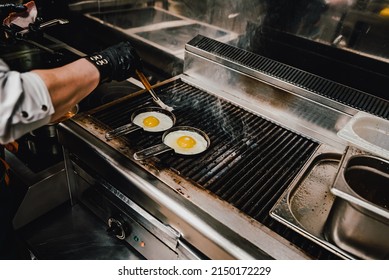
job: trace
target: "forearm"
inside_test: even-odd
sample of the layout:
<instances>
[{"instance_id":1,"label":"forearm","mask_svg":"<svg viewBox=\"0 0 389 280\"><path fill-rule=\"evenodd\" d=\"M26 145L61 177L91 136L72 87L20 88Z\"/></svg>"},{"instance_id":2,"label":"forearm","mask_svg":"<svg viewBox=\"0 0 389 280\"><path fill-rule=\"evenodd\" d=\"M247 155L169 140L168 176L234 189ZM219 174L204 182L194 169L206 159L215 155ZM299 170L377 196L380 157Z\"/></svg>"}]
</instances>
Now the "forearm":
<instances>
[{"instance_id":1,"label":"forearm","mask_svg":"<svg viewBox=\"0 0 389 280\"><path fill-rule=\"evenodd\" d=\"M52 104L51 99L46 86L41 78L37 74L29 72L25 73L21 73L14 71L9 71L9 68L0 60L0 121L0 143L7 143L19 138L19 137L32 130L37 128L42 125L47 124L55 110Z\"/></svg>"},{"instance_id":2,"label":"forearm","mask_svg":"<svg viewBox=\"0 0 389 280\"><path fill-rule=\"evenodd\" d=\"M111 81L123 81L135 73L135 70L141 68L141 61L135 50L129 42L123 42L99 52L88 60L83 58L59 68L35 70L24 73L11 71L0 58L0 143L8 143L41 126L59 119L96 88L99 83Z\"/></svg>"},{"instance_id":3,"label":"forearm","mask_svg":"<svg viewBox=\"0 0 389 280\"><path fill-rule=\"evenodd\" d=\"M46 85L50 95L55 111L51 118L52 122L61 117L84 98L92 91L96 88L99 82L99 73L95 66L94 66L85 59L79 59L79 60L58 68L46 70L34 70L33 72L39 75Z\"/></svg>"}]
</instances>

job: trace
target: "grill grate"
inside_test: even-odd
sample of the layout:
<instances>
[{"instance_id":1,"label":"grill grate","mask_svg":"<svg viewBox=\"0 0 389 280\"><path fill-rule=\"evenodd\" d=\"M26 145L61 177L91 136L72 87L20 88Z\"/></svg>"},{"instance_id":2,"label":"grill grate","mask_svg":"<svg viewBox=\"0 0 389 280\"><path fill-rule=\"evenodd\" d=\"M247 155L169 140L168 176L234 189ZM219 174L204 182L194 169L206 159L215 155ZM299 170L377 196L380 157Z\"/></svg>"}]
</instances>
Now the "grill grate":
<instances>
[{"instance_id":1,"label":"grill grate","mask_svg":"<svg viewBox=\"0 0 389 280\"><path fill-rule=\"evenodd\" d=\"M211 146L206 152L200 155L188 157L168 153L162 154L152 159L157 168L169 168L196 185L212 192L253 218L272 229L306 251L315 258L331 259L337 257L272 219L269 215L269 211L318 146L315 142L292 132L217 97L179 80L175 80L159 87L156 91L161 99L169 105L174 107L174 113L178 119L176 125L187 125L197 127L207 133L211 141ZM129 122L131 114L139 107L154 106L148 94L144 94L106 107L92 114L92 116L109 127L114 128ZM160 143L162 133L152 134L140 131L124 136L135 151Z\"/></svg>"},{"instance_id":2,"label":"grill grate","mask_svg":"<svg viewBox=\"0 0 389 280\"><path fill-rule=\"evenodd\" d=\"M256 54L225 44L209 38L198 35L188 44L207 52L211 53L234 62L238 64L255 70L263 73L267 75L287 82L296 86L326 97L349 106L384 118L389 119L389 102L353 88L342 85L315 75Z\"/></svg>"}]
</instances>

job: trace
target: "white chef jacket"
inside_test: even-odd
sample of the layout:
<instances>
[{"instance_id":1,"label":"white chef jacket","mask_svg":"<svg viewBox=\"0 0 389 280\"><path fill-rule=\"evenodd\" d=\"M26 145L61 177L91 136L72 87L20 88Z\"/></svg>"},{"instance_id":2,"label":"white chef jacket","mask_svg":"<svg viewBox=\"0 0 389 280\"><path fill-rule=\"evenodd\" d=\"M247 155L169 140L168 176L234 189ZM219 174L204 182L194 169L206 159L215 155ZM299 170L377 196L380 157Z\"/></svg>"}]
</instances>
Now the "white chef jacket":
<instances>
[{"instance_id":1,"label":"white chef jacket","mask_svg":"<svg viewBox=\"0 0 389 280\"><path fill-rule=\"evenodd\" d=\"M0 58L0 143L5 144L13 141L19 138L25 134L50 122L50 117L54 112L54 108L47 88L43 80L36 74L31 72L21 73L14 71L10 71L9 67Z\"/></svg>"}]
</instances>

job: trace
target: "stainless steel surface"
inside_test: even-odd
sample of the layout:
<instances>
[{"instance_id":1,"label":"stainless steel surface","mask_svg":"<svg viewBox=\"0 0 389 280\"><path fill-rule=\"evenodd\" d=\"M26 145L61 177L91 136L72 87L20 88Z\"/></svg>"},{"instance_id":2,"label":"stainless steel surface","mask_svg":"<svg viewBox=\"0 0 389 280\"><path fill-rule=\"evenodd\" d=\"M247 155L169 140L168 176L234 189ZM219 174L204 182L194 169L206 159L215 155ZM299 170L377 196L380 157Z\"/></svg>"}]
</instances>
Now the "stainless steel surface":
<instances>
[{"instance_id":1,"label":"stainless steel surface","mask_svg":"<svg viewBox=\"0 0 389 280\"><path fill-rule=\"evenodd\" d=\"M389 159L389 120L384 119L364 112L360 112L355 115L352 118L338 133L339 137L345 140L351 145L356 146L362 149L370 152L382 157Z\"/></svg>"},{"instance_id":2,"label":"stainless steel surface","mask_svg":"<svg viewBox=\"0 0 389 280\"><path fill-rule=\"evenodd\" d=\"M223 42L227 42L237 38L238 34L224 29L220 27L215 26L198 21L178 15L157 7L149 7L145 8L92 13L85 14L90 18L113 28L130 36L135 40L162 51L170 54L182 60L184 57L184 46L189 40L198 34L203 34L219 40Z\"/></svg>"},{"instance_id":3,"label":"stainless steel surface","mask_svg":"<svg viewBox=\"0 0 389 280\"><path fill-rule=\"evenodd\" d=\"M76 205L81 193L81 185L77 182L77 178L73 171L74 169L73 164L71 160L69 155L69 151L64 147L63 148L63 153L64 163L66 174L66 178L67 184L70 203L72 206Z\"/></svg>"},{"instance_id":4,"label":"stainless steel surface","mask_svg":"<svg viewBox=\"0 0 389 280\"><path fill-rule=\"evenodd\" d=\"M385 30L389 27L387 17L384 13L387 8L388 1L359 1L368 3L366 8L359 9L356 7L349 7L347 11L345 11L342 17L342 21L337 24L342 27L336 30L339 34L340 39L336 46L345 50L356 53L363 56L371 57L375 59L381 60L387 63L389 62L389 55L387 50L382 45L389 40Z\"/></svg>"},{"instance_id":5,"label":"stainless steel surface","mask_svg":"<svg viewBox=\"0 0 389 280\"><path fill-rule=\"evenodd\" d=\"M253 72L256 77L278 87L284 88L305 97L310 100L320 102L320 104L327 105L353 115L361 110L388 119L389 117L389 103L385 100L362 91L324 78L266 57L248 52L230 45L223 44L215 40L199 35L189 42L186 47L195 53L213 60L215 56L222 61L223 65L235 65L235 69L244 73L248 73ZM240 65L239 69L236 65Z\"/></svg>"},{"instance_id":6,"label":"stainless steel surface","mask_svg":"<svg viewBox=\"0 0 389 280\"><path fill-rule=\"evenodd\" d=\"M102 8L106 8L107 7L111 8L116 6L121 7L129 4L134 4L138 1L136 0L73 0L69 1L69 7L71 10L78 11L93 10L98 11Z\"/></svg>"},{"instance_id":7,"label":"stainless steel surface","mask_svg":"<svg viewBox=\"0 0 389 280\"><path fill-rule=\"evenodd\" d=\"M55 173L53 169L51 174L43 180L31 185L26 194L14 217L13 222L14 228L18 229L26 225L54 209L63 203L69 200L69 194L66 181L65 171L62 164L59 165L63 168Z\"/></svg>"},{"instance_id":8,"label":"stainless steel surface","mask_svg":"<svg viewBox=\"0 0 389 280\"><path fill-rule=\"evenodd\" d=\"M89 174L76 164L74 170L76 171L83 185L87 185L82 196L80 198L79 202L87 206L99 217L107 224L108 232L113 231L113 235L124 241L139 252L143 256L149 259L182 259L181 253L178 249L179 243L181 237L179 233L169 226L162 223L109 183L97 175ZM185 258L190 259L198 259L197 255L193 253L192 249L187 248L185 252ZM104 195L105 191L114 196L111 197ZM114 222L115 227L111 227Z\"/></svg>"},{"instance_id":9,"label":"stainless steel surface","mask_svg":"<svg viewBox=\"0 0 389 280\"><path fill-rule=\"evenodd\" d=\"M357 0L355 1L315 1L308 3L299 2L299 3L276 2L268 4L268 9L264 9L262 15L265 19L264 21L272 27L288 33L293 34L318 43L338 48L364 56L373 58L387 63L389 56L388 50L385 46L389 40L387 32L388 26L387 14L388 0L375 1L365 0ZM266 1L258 1L262 3Z\"/></svg>"},{"instance_id":10,"label":"stainless steel surface","mask_svg":"<svg viewBox=\"0 0 389 280\"><path fill-rule=\"evenodd\" d=\"M69 199L68 187L66 183L64 166L62 162L56 164L40 172L34 172L29 168L17 157L12 153L6 151L6 161L10 164L12 171L17 177L27 188L26 194L19 208L15 215L13 222L15 229L20 228L52 210Z\"/></svg>"},{"instance_id":11,"label":"stainless steel surface","mask_svg":"<svg viewBox=\"0 0 389 280\"><path fill-rule=\"evenodd\" d=\"M259 30L263 27L269 26L275 29L333 48L337 48L363 56L370 57L387 63L389 55L386 47L388 40L387 30L388 26L387 13L388 0L376 1L359 0L351 1L326 1L302 2L294 3L285 1L279 2L271 2L263 0L252 1L236 0L206 0L200 1L178 0L169 0L167 11L158 12L154 8L146 9L133 9L131 13L120 11L113 13L101 13L100 6L103 7L114 1L97 1L81 1L71 4L71 8L78 8L84 5L95 3L95 8L90 15L95 18L122 29L134 28L167 22L179 21L183 16L187 18L236 32L253 38L261 36ZM111 8L120 10L120 4L124 5L123 1L115 1ZM257 25L257 30L249 30L250 23ZM212 32L206 33L202 32L201 34L212 37ZM250 42L247 42L243 47L250 48ZM184 31L180 36L186 36ZM170 35L163 31L164 35ZM152 35L157 37L156 33Z\"/></svg>"},{"instance_id":12,"label":"stainless steel surface","mask_svg":"<svg viewBox=\"0 0 389 280\"><path fill-rule=\"evenodd\" d=\"M332 209L325 229L325 233L328 239L341 248L361 258L376 259L387 259L389 256L389 244L387 238L389 231L389 162L381 158L369 154L354 147L348 147L343 157L335 180L331 192L336 195L336 201Z\"/></svg>"},{"instance_id":13,"label":"stainless steel surface","mask_svg":"<svg viewBox=\"0 0 389 280\"><path fill-rule=\"evenodd\" d=\"M186 47L185 66L183 80L200 87L206 87L206 90L241 106L250 111L270 119L291 130L335 147L343 148L346 142L335 135L351 118L358 111L353 108L316 94L304 88L298 87L283 80L276 79L259 71L234 63L227 58L220 56L215 52L206 52L189 44Z\"/></svg>"},{"instance_id":14,"label":"stainless steel surface","mask_svg":"<svg viewBox=\"0 0 389 280\"><path fill-rule=\"evenodd\" d=\"M140 260L145 259L136 250L124 245L122 241L110 236L106 232L106 226L88 209L79 204L75 205L71 208L68 204L63 204L35 221L22 228L18 232L33 253L36 259L41 260Z\"/></svg>"},{"instance_id":15,"label":"stainless steel surface","mask_svg":"<svg viewBox=\"0 0 389 280\"><path fill-rule=\"evenodd\" d=\"M325 145L323 145L317 151L299 174L270 211L271 216L287 226L338 255L342 258L353 259L352 255L341 249L333 243L328 241L325 236L324 229L328 216L334 203L335 197L330 191L338 170L341 157L341 151Z\"/></svg>"}]
</instances>

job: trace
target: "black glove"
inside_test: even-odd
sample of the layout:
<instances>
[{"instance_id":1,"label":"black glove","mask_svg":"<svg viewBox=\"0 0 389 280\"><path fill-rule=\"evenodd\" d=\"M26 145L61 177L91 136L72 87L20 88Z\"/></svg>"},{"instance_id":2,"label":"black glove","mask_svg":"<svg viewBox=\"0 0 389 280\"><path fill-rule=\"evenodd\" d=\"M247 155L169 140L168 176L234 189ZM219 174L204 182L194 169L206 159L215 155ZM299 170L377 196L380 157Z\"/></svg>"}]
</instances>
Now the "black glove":
<instances>
[{"instance_id":1,"label":"black glove","mask_svg":"<svg viewBox=\"0 0 389 280\"><path fill-rule=\"evenodd\" d=\"M87 57L86 59L96 66L100 73L100 83L108 82L113 80L118 81L123 81L130 77L135 75L135 70L142 68L141 60L136 51L129 42L123 42L116 45L110 47L100 52Z\"/></svg>"}]
</instances>

